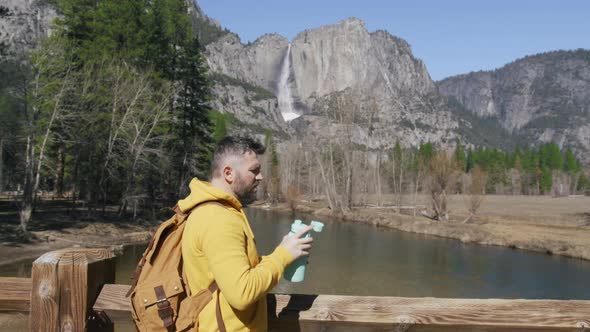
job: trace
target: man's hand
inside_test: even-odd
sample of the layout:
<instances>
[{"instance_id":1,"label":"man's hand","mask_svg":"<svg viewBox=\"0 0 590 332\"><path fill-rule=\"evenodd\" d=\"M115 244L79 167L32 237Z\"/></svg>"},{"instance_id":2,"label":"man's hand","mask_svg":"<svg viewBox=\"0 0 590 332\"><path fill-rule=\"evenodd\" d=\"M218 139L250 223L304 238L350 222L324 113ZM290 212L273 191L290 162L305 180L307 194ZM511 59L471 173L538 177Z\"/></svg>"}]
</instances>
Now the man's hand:
<instances>
[{"instance_id":1,"label":"man's hand","mask_svg":"<svg viewBox=\"0 0 590 332\"><path fill-rule=\"evenodd\" d=\"M301 237L306 233L314 229L310 226L308 226L291 236L287 235L284 236L280 245L286 248L290 252L292 256L296 259L302 256L309 256L309 249L311 248L313 241L312 237Z\"/></svg>"}]
</instances>

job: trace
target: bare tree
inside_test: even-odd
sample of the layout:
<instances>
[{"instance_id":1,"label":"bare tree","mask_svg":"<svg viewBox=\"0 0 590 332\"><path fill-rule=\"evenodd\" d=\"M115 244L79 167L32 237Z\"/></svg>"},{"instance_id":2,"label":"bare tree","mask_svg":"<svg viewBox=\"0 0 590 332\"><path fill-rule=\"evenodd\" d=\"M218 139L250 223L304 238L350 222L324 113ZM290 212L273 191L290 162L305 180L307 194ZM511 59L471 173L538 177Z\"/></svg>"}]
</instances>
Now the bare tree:
<instances>
[{"instance_id":1,"label":"bare tree","mask_svg":"<svg viewBox=\"0 0 590 332\"><path fill-rule=\"evenodd\" d=\"M443 220L448 220L447 199L446 200L447 191L451 184L457 171L456 162L455 164L454 159L449 157L446 152L442 151L435 154L430 161L430 173L431 177L430 188L432 207L434 212L433 219L442 221Z\"/></svg>"},{"instance_id":2,"label":"bare tree","mask_svg":"<svg viewBox=\"0 0 590 332\"><path fill-rule=\"evenodd\" d=\"M354 153L353 140L354 132L361 105L360 104L360 95L358 91L354 90L346 90L345 92L339 100L339 105L341 117L340 125L344 127L344 133L341 146L343 150L345 165L344 174L345 172L345 199L342 200L341 208L343 212L347 212L352 208L353 202L353 185Z\"/></svg>"},{"instance_id":3,"label":"bare tree","mask_svg":"<svg viewBox=\"0 0 590 332\"><path fill-rule=\"evenodd\" d=\"M63 197L64 189L64 184L65 162L65 150L64 141L60 140L57 147L56 165L55 172L55 179L54 194L58 197Z\"/></svg>"},{"instance_id":4,"label":"bare tree","mask_svg":"<svg viewBox=\"0 0 590 332\"><path fill-rule=\"evenodd\" d=\"M403 194L404 174L404 170L407 165L407 154L398 141L395 145L391 155L392 169L392 182L394 197L394 203L397 207L397 212L400 213L403 202Z\"/></svg>"},{"instance_id":5,"label":"bare tree","mask_svg":"<svg viewBox=\"0 0 590 332\"><path fill-rule=\"evenodd\" d=\"M149 81L146 75L130 72L129 66L114 63L110 63L104 70L104 74L99 73L99 75L109 75L103 79L112 82L110 100L110 124L109 128L106 152L101 169L99 184L102 196L103 210L105 208L107 196L107 180L113 175L112 170L118 168L119 164L112 165L112 161L124 154L129 153L122 146L123 141L128 137L133 137L134 123L134 116L142 110L142 101L146 98L146 94L149 93Z\"/></svg>"},{"instance_id":6,"label":"bare tree","mask_svg":"<svg viewBox=\"0 0 590 332\"><path fill-rule=\"evenodd\" d=\"M301 194L298 189L294 186L290 185L287 189L285 196L286 201L290 209L293 211L296 209L301 199Z\"/></svg>"},{"instance_id":7,"label":"bare tree","mask_svg":"<svg viewBox=\"0 0 590 332\"><path fill-rule=\"evenodd\" d=\"M515 195L520 194L522 185L521 172L518 168L513 168L509 170L509 174L511 183L512 194Z\"/></svg>"},{"instance_id":8,"label":"bare tree","mask_svg":"<svg viewBox=\"0 0 590 332\"><path fill-rule=\"evenodd\" d=\"M471 183L468 187L468 206L469 216L462 223L466 223L472 220L476 214L482 203L484 198L486 185L487 181L487 176L485 172L477 165L471 170Z\"/></svg>"},{"instance_id":9,"label":"bare tree","mask_svg":"<svg viewBox=\"0 0 590 332\"><path fill-rule=\"evenodd\" d=\"M39 186L41 171L45 157L47 143L50 139L55 123L58 119L62 110L62 99L66 90L72 86L70 75L71 60L66 55L62 44L58 42L45 47L34 53L30 61L23 55L17 63L20 74L16 83L16 89L23 101L22 111L25 124L25 139L26 143L25 154L23 197L19 209L20 228L24 235L28 238L28 225L32 219L32 215ZM39 152L36 151L37 140L42 132Z\"/></svg>"},{"instance_id":10,"label":"bare tree","mask_svg":"<svg viewBox=\"0 0 590 332\"><path fill-rule=\"evenodd\" d=\"M137 85L132 85L135 89L132 99L133 106L127 106L133 110L128 116L128 120L122 129L122 142L126 147L127 155L131 157L128 169L126 175L127 182L122 199L122 206L120 211L125 211L126 206L129 202L133 203L133 220L136 219L137 206L144 195L140 193L141 191L138 187L138 180L141 176L141 167L144 165L151 166L147 156L152 155L161 156L162 152L158 148L165 139L164 133L157 134L157 128L164 122L168 120L168 116L169 102L176 91L171 84L165 84L156 88L150 84L144 85L143 73L136 76L138 80ZM137 97L138 90L142 90L141 97Z\"/></svg>"},{"instance_id":11,"label":"bare tree","mask_svg":"<svg viewBox=\"0 0 590 332\"><path fill-rule=\"evenodd\" d=\"M375 172L376 184L377 200L377 204L378 206L382 206L382 193L381 174L382 154L382 150L378 149L377 153L376 168Z\"/></svg>"},{"instance_id":12,"label":"bare tree","mask_svg":"<svg viewBox=\"0 0 590 332\"><path fill-rule=\"evenodd\" d=\"M572 176L571 176L565 172L555 170L552 175L553 183L552 190L554 196L565 196L570 195L570 189L572 186L571 181L572 183Z\"/></svg>"},{"instance_id":13,"label":"bare tree","mask_svg":"<svg viewBox=\"0 0 590 332\"><path fill-rule=\"evenodd\" d=\"M315 150L313 153L315 157L317 163L319 167L323 182L323 185L330 209L334 212L336 211L338 207L336 201L335 184L333 180L331 181L329 176L326 164L322 155L322 150Z\"/></svg>"},{"instance_id":14,"label":"bare tree","mask_svg":"<svg viewBox=\"0 0 590 332\"><path fill-rule=\"evenodd\" d=\"M379 132L375 129L378 118L379 107L374 97L370 97L366 104L366 109L362 113L369 118L367 131L369 141L366 147L365 154L366 167L370 169L370 161L369 163L370 154L369 147L375 145L374 142L375 139L379 140L381 136ZM376 158L374 176L374 183L375 187L374 190L377 195L377 205L382 206L382 186L381 177L382 155L383 152L381 148L378 148ZM369 194L368 189L366 194Z\"/></svg>"},{"instance_id":15,"label":"bare tree","mask_svg":"<svg viewBox=\"0 0 590 332\"><path fill-rule=\"evenodd\" d=\"M413 215L416 216L416 211L418 196L420 189L423 185L425 175L428 171L429 165L426 160L422 159L419 155L415 155L416 171L415 169L414 176L413 201L414 211Z\"/></svg>"},{"instance_id":16,"label":"bare tree","mask_svg":"<svg viewBox=\"0 0 590 332\"><path fill-rule=\"evenodd\" d=\"M144 199L139 181L147 169L155 166L150 163L149 155L158 158L162 158L161 146L167 136L159 128L163 123L168 122L170 117L169 104L176 90L172 84L162 84L157 86L151 83L145 73L135 72L126 79L121 81L121 93L116 101L119 109L113 112L113 117L118 112L120 117L116 126L111 126L112 131L109 136L109 143L113 145L118 144L118 149L107 150L112 154L117 151L115 155L120 162L113 166L120 167L128 164L127 171L123 174L126 178L126 183L121 202L120 213L125 211L129 203L133 203L133 217L135 221L138 202Z\"/></svg>"},{"instance_id":17,"label":"bare tree","mask_svg":"<svg viewBox=\"0 0 590 332\"><path fill-rule=\"evenodd\" d=\"M33 192L36 196L39 186L40 176L41 170L45 157L45 152L47 144L53 129L54 124L62 111L61 104L64 92L71 84L70 79L70 70L71 62L67 61L65 72L65 77L62 79L61 86L58 93L55 96L52 101L53 104L48 124L46 126L39 153L38 158L36 162L36 166L35 180L33 188Z\"/></svg>"}]
</instances>

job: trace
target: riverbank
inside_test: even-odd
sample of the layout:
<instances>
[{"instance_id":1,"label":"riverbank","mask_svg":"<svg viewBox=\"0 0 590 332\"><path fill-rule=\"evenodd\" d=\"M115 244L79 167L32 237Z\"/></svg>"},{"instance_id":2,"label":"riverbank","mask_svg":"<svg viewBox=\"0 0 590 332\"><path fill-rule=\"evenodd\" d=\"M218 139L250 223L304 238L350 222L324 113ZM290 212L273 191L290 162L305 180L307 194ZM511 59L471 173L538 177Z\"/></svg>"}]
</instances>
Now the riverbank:
<instances>
[{"instance_id":1,"label":"riverbank","mask_svg":"<svg viewBox=\"0 0 590 332\"><path fill-rule=\"evenodd\" d=\"M46 252L71 247L108 247L118 250L124 245L144 243L149 241L152 224L145 221L130 222L128 217L118 215L115 208L108 209L104 212L98 212L88 213L87 209L79 206L72 208L71 204L64 201L43 201L35 213L34 220L29 226L31 236L28 240L24 241L19 230L19 222L17 212L13 207L9 206L10 202L2 201L0 205L0 254L0 267L23 260L34 259Z\"/></svg>"},{"instance_id":2,"label":"riverbank","mask_svg":"<svg viewBox=\"0 0 590 332\"><path fill-rule=\"evenodd\" d=\"M326 218L351 222L360 222L403 231L455 239L463 242L507 247L590 260L590 197L566 197L496 196L486 196L481 211L467 223L462 223L468 215L465 202L467 197L458 195L449 197L450 220L442 222L432 220L417 213L414 218L412 210L403 210L399 214L396 209L376 206L353 209L351 212L335 217L324 201L303 201L298 204L296 211L313 215L319 219ZM267 204L259 204L252 207L286 211L291 210L285 203L272 207ZM428 206L427 197L420 197L418 203Z\"/></svg>"},{"instance_id":3,"label":"riverbank","mask_svg":"<svg viewBox=\"0 0 590 332\"><path fill-rule=\"evenodd\" d=\"M78 247L90 247L95 248L104 247L108 247L114 250L121 250L124 245L140 244L149 241L150 235L149 231L140 226L121 225L117 226L111 224L98 222L81 228L67 228L59 230L41 231L32 231L33 239L27 242L21 243L17 243L13 242L0 244L0 268L4 265L11 264L19 261L36 258L47 252L65 248Z\"/></svg>"}]
</instances>

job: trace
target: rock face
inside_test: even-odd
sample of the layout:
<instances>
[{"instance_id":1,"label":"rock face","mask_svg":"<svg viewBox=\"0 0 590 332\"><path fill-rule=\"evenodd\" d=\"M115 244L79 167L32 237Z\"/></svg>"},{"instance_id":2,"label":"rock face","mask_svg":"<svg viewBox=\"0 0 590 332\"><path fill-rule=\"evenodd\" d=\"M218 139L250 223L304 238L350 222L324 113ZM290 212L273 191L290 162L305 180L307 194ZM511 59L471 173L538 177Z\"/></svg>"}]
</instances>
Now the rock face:
<instances>
[{"instance_id":1,"label":"rock face","mask_svg":"<svg viewBox=\"0 0 590 332\"><path fill-rule=\"evenodd\" d=\"M207 46L206 56L212 71L263 87L277 95L282 65L288 56L290 61L289 76L289 86L295 109L305 116L292 126L301 136L313 132L321 138L332 138L341 134L342 120L336 113L345 111L347 105L341 103L346 99L350 105L352 97L359 108L355 115L354 142L371 148L392 147L398 139L408 145L417 145L423 141L451 142L462 135L458 133L459 119L453 114L452 110L438 94L424 64L413 56L408 43L384 31L368 32L361 20L351 18L336 24L302 32L293 41L290 48L288 40L278 35L265 35L251 44L243 45L235 34L230 34ZM316 131L317 126L334 129Z\"/></svg>"},{"instance_id":2,"label":"rock face","mask_svg":"<svg viewBox=\"0 0 590 332\"><path fill-rule=\"evenodd\" d=\"M239 37L233 33L229 33L215 42L207 46L206 51L206 55L209 67L211 71L221 73L262 87L270 91L275 92L278 84L280 68L288 45L288 39L275 34L271 34L265 35L259 38L253 43L249 45L245 45L241 44Z\"/></svg>"},{"instance_id":3,"label":"rock face","mask_svg":"<svg viewBox=\"0 0 590 332\"><path fill-rule=\"evenodd\" d=\"M437 83L439 92L444 95L453 97L469 110L480 117L496 118L504 128L515 133L523 144L553 141L562 146L571 146L582 159L589 160L590 144L590 50L578 50L576 51L557 51L525 57L494 71L478 72L448 78Z\"/></svg>"},{"instance_id":4,"label":"rock face","mask_svg":"<svg viewBox=\"0 0 590 332\"><path fill-rule=\"evenodd\" d=\"M222 113L232 114L239 123L235 124L239 132L252 135L263 134L266 130L270 130L281 140L287 139L291 130L283 119L279 110L276 98L268 92L262 94L259 88L232 80L217 78L212 90L214 97L212 108Z\"/></svg>"},{"instance_id":5,"label":"rock face","mask_svg":"<svg viewBox=\"0 0 590 332\"><path fill-rule=\"evenodd\" d=\"M350 88L360 91L364 93L377 90L382 94L398 95L402 93L414 93L424 95L433 91L434 86L423 63L413 57L409 45L404 41L391 35L384 31L378 31L371 34L367 31L362 21L352 18L336 24L302 32L294 39L291 54L294 77L294 83L298 96L310 106L309 100L315 96L319 97Z\"/></svg>"},{"instance_id":6,"label":"rock face","mask_svg":"<svg viewBox=\"0 0 590 332\"><path fill-rule=\"evenodd\" d=\"M201 20L205 23L211 26L216 28L221 29L221 25L215 20L207 16L198 5L196 1L190 0L186 0L186 7L189 15L194 19Z\"/></svg>"},{"instance_id":7,"label":"rock face","mask_svg":"<svg viewBox=\"0 0 590 332\"><path fill-rule=\"evenodd\" d=\"M285 139L290 131L278 108L277 91L281 62L288 44L288 40L278 35L267 35L263 36L250 45L241 44L239 37L232 33L228 33L206 47L206 57L215 85L213 91L215 98L214 105L217 110L234 115L238 120L251 128L250 133L255 132L259 134L266 129L273 131L278 137ZM223 76L227 79L218 79Z\"/></svg>"},{"instance_id":8,"label":"rock face","mask_svg":"<svg viewBox=\"0 0 590 332\"><path fill-rule=\"evenodd\" d=\"M43 0L3 0L0 4L0 44L4 44L8 46L13 50L19 52L27 52L32 49L39 38L47 37L51 33L50 24L57 15L54 9Z\"/></svg>"}]
</instances>

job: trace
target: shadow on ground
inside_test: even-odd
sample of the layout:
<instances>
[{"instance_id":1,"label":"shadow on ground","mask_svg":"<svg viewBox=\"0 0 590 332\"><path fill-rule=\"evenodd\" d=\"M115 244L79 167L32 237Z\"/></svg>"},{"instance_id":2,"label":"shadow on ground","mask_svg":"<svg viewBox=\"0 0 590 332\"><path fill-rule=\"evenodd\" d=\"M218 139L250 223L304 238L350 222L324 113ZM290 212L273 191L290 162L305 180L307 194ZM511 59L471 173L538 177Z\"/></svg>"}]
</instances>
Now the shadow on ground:
<instances>
[{"instance_id":1,"label":"shadow on ground","mask_svg":"<svg viewBox=\"0 0 590 332\"><path fill-rule=\"evenodd\" d=\"M0 244L16 247L26 243L34 243L46 240L33 234L37 232L56 231L65 234L76 233L76 230L86 229L96 224L101 226L108 225L124 230L144 226L148 227L155 225L158 221L166 219L166 217L154 218L151 213L140 214L134 222L129 215L120 215L115 206L108 206L103 210L91 210L81 204L76 204L67 200L44 200L39 202L33 213L33 218L27 227L30 234L26 237L20 227L20 220L18 212L18 202L11 200L0 200Z\"/></svg>"}]
</instances>

